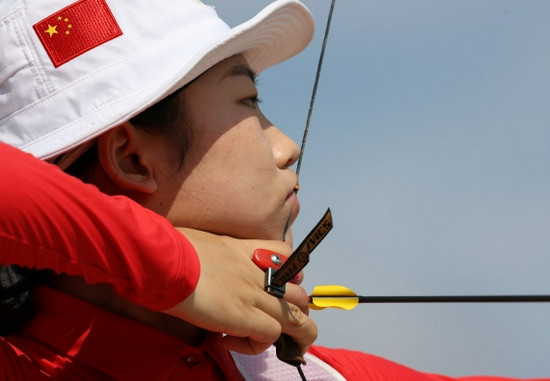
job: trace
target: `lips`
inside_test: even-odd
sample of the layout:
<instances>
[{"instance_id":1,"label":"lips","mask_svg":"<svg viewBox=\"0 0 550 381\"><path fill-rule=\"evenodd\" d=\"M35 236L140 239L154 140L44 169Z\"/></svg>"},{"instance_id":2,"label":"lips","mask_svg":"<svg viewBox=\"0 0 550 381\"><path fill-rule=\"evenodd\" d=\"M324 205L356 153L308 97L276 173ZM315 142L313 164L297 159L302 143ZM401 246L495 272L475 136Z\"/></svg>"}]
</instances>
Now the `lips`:
<instances>
[{"instance_id":1,"label":"lips","mask_svg":"<svg viewBox=\"0 0 550 381\"><path fill-rule=\"evenodd\" d=\"M290 218L292 223L295 220L299 212L300 208L300 204L299 200L297 196L297 190L296 188L289 194L289 199L292 199L293 203L292 213Z\"/></svg>"},{"instance_id":2,"label":"lips","mask_svg":"<svg viewBox=\"0 0 550 381\"><path fill-rule=\"evenodd\" d=\"M287 200L292 197L297 195L299 188L300 188L298 184L296 184L292 190L287 196Z\"/></svg>"}]
</instances>

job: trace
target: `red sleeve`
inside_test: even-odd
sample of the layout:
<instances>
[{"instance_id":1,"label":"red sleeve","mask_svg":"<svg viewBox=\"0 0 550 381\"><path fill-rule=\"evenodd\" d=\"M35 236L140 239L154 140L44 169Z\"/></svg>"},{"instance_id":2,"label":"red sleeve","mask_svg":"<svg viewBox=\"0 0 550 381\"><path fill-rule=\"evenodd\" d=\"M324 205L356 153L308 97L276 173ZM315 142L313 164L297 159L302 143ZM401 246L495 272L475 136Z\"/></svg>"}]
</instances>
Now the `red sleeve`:
<instances>
[{"instance_id":1,"label":"red sleeve","mask_svg":"<svg viewBox=\"0 0 550 381\"><path fill-rule=\"evenodd\" d=\"M56 272L82 276L89 283L109 283L116 293L137 304L159 311L168 309L182 301L194 290L200 273L199 262L195 251L190 242L164 218L125 197L111 197L101 193L98 189L64 173L55 166L39 160L17 149L0 143L0 248L0 263L4 265L13 264L36 269L52 269Z\"/></svg>"},{"instance_id":2,"label":"red sleeve","mask_svg":"<svg viewBox=\"0 0 550 381\"><path fill-rule=\"evenodd\" d=\"M6 341L4 337L0 337L0 375L4 377L0 379L5 381L10 380L22 380L45 381L51 381L51 377L41 372L34 362L29 357ZM9 363L9 367L5 365Z\"/></svg>"},{"instance_id":3,"label":"red sleeve","mask_svg":"<svg viewBox=\"0 0 550 381\"><path fill-rule=\"evenodd\" d=\"M419 372L407 367L379 357L361 352L342 349L332 349L319 346L312 346L309 350L310 353L316 356L338 371L347 381L400 381L404 380L411 381L512 381L512 378L481 376L459 377L455 378L451 377ZM550 380L550 379L538 379L539 381Z\"/></svg>"}]
</instances>

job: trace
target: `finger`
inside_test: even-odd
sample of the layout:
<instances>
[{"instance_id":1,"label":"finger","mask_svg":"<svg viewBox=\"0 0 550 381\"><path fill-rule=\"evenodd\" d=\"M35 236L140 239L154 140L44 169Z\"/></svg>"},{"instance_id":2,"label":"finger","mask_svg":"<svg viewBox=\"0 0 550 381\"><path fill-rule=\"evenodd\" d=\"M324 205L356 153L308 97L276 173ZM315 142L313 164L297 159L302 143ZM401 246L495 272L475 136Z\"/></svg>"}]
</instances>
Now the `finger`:
<instances>
[{"instance_id":1,"label":"finger","mask_svg":"<svg viewBox=\"0 0 550 381\"><path fill-rule=\"evenodd\" d=\"M228 335L222 338L222 344L226 349L248 355L256 355L263 352L269 348L273 343L268 343L256 342L247 337L237 337Z\"/></svg>"},{"instance_id":2,"label":"finger","mask_svg":"<svg viewBox=\"0 0 550 381\"><path fill-rule=\"evenodd\" d=\"M284 297L285 301L298 307L304 314L309 315L309 298L306 292L302 287L289 283L286 287L286 291Z\"/></svg>"},{"instance_id":3,"label":"finger","mask_svg":"<svg viewBox=\"0 0 550 381\"><path fill-rule=\"evenodd\" d=\"M281 254L288 258L292 253L292 248L285 243L281 241L268 241L250 240L249 243L251 249L250 253L253 254L256 249L260 248L271 251L275 253Z\"/></svg>"},{"instance_id":4,"label":"finger","mask_svg":"<svg viewBox=\"0 0 550 381\"><path fill-rule=\"evenodd\" d=\"M301 311L298 307L288 303L289 311L289 316L288 323L282 325L283 332L290 336L300 349L303 355L316 339L318 334L317 326L314 321Z\"/></svg>"},{"instance_id":5,"label":"finger","mask_svg":"<svg viewBox=\"0 0 550 381\"><path fill-rule=\"evenodd\" d=\"M302 312L300 308L295 305L289 303L282 299L278 299L270 296L269 300L264 300L260 301L257 307L279 322L281 325L282 332L287 334L292 337L304 353L315 340L318 333L316 324L306 313Z\"/></svg>"},{"instance_id":6,"label":"finger","mask_svg":"<svg viewBox=\"0 0 550 381\"><path fill-rule=\"evenodd\" d=\"M289 310L289 320L283 323L282 329L296 344L299 350L302 355L306 353L308 349L317 337L317 328L316 324L296 307L292 306ZM280 337L280 333L275 339L270 339L266 342L262 336L256 336L252 335L248 337L243 337L231 335L226 335L222 340L223 345L228 349L241 353L251 355L259 354L264 351L276 341Z\"/></svg>"},{"instance_id":7,"label":"finger","mask_svg":"<svg viewBox=\"0 0 550 381\"><path fill-rule=\"evenodd\" d=\"M245 338L250 340L247 352L258 353L264 350L266 346L273 344L278 338L282 331L282 326L278 320L269 313L255 307L250 307L242 310L242 318L237 326L230 327L224 331L228 336L238 338ZM277 299L265 293L265 297L277 301ZM240 341L235 339L228 339L228 341ZM242 339L240 345L244 345ZM265 347L261 348L262 344Z\"/></svg>"},{"instance_id":8,"label":"finger","mask_svg":"<svg viewBox=\"0 0 550 381\"><path fill-rule=\"evenodd\" d=\"M288 282L294 284L299 285L303 282L304 278L304 272L302 271L300 271L300 273Z\"/></svg>"}]
</instances>

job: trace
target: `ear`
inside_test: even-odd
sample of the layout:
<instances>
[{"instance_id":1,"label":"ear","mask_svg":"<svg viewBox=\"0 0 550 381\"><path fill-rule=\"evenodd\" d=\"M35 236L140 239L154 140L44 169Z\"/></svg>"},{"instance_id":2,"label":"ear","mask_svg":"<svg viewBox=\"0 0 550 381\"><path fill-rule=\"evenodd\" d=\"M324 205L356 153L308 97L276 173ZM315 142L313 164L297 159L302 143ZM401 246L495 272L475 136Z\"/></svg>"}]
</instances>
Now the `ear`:
<instances>
[{"instance_id":1,"label":"ear","mask_svg":"<svg viewBox=\"0 0 550 381\"><path fill-rule=\"evenodd\" d=\"M118 187L130 191L135 191L148 194L154 193L157 189L157 182L155 178L154 167L149 159L150 155L145 148L152 145L144 143L142 134L130 123L126 122L102 134L98 139L98 151L100 164L112 183Z\"/></svg>"}]
</instances>

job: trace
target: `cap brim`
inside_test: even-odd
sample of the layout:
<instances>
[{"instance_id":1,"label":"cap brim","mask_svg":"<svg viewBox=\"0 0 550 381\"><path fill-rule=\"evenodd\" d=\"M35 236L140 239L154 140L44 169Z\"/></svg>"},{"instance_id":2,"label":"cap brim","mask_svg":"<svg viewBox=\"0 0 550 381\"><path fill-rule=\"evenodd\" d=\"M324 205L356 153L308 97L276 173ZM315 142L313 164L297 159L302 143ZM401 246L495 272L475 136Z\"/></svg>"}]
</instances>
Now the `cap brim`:
<instances>
[{"instance_id":1,"label":"cap brim","mask_svg":"<svg viewBox=\"0 0 550 381\"><path fill-rule=\"evenodd\" d=\"M243 54L248 63L255 72L259 73L269 67L291 58L307 47L313 37L314 31L314 20L308 9L300 3L292 1L280 1L271 4L250 20L232 29L220 39L196 54L195 58L189 61L175 76L168 87L162 91L161 97L169 94L180 88L222 60L238 54Z\"/></svg>"}]
</instances>

